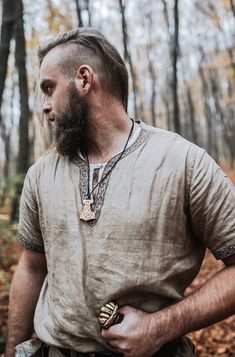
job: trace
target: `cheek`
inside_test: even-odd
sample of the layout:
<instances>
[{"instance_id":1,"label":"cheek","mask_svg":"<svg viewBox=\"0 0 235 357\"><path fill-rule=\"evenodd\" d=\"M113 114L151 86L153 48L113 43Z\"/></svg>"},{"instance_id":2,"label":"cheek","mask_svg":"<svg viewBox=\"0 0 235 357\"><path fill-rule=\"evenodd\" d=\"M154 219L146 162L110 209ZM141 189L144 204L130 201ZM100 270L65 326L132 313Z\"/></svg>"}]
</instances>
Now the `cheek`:
<instances>
[{"instance_id":1,"label":"cheek","mask_svg":"<svg viewBox=\"0 0 235 357\"><path fill-rule=\"evenodd\" d=\"M55 93L52 98L52 107L54 112L57 113L64 112L66 107L68 106L68 97L66 93Z\"/></svg>"}]
</instances>

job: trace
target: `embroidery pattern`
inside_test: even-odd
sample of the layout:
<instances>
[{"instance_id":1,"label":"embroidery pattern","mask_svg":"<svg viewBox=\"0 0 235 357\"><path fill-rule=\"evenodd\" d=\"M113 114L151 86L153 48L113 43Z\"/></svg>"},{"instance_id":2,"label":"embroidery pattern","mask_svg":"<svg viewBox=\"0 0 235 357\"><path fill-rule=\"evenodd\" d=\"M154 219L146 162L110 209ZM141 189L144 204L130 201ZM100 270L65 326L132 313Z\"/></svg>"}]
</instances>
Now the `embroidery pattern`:
<instances>
[{"instance_id":1,"label":"embroidery pattern","mask_svg":"<svg viewBox=\"0 0 235 357\"><path fill-rule=\"evenodd\" d=\"M112 173L109 174L101 183L99 186L95 202L93 208L96 216L95 220L87 221L87 224L91 227L95 226L99 218L104 201L104 199L108 184L110 177ZM88 171L86 162L79 157L77 157L72 160L74 164L80 167L80 187L81 203L86 198L87 194ZM139 136L135 142L125 151L121 159L121 160L136 149L147 140L147 139L151 134L151 132L142 128ZM105 167L102 177L104 177L106 174L119 158L119 154L109 160Z\"/></svg>"},{"instance_id":2,"label":"embroidery pattern","mask_svg":"<svg viewBox=\"0 0 235 357\"><path fill-rule=\"evenodd\" d=\"M232 244L225 248L218 250L220 251L214 252L214 254L216 258L216 259L220 259L220 260L224 259L229 256L235 253L235 243Z\"/></svg>"},{"instance_id":3,"label":"embroidery pattern","mask_svg":"<svg viewBox=\"0 0 235 357\"><path fill-rule=\"evenodd\" d=\"M22 236L19 232L17 232L16 237L17 239L25 249L29 249L37 252L43 253L45 252L43 246L40 246L36 244Z\"/></svg>"}]
</instances>

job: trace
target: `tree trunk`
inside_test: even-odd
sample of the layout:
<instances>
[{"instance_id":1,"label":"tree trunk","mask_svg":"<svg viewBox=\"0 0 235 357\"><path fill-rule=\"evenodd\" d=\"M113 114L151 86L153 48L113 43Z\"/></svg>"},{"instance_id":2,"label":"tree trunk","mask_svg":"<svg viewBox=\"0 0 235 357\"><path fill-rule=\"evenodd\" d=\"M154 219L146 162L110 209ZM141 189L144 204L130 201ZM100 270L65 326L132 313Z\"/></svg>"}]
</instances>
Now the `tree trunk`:
<instances>
[{"instance_id":1,"label":"tree trunk","mask_svg":"<svg viewBox=\"0 0 235 357\"><path fill-rule=\"evenodd\" d=\"M0 48L0 57L1 61L0 70L0 125L2 121L1 112L1 107L6 76L7 74L7 67L8 59L10 48L10 43L13 33L14 23L15 25L17 15L16 12L15 0L3 0L2 17Z\"/></svg>"},{"instance_id":2,"label":"tree trunk","mask_svg":"<svg viewBox=\"0 0 235 357\"><path fill-rule=\"evenodd\" d=\"M81 7L79 1L80 0L74 0L76 5L76 10L78 21L78 27L82 27L84 26L82 18Z\"/></svg>"},{"instance_id":3,"label":"tree trunk","mask_svg":"<svg viewBox=\"0 0 235 357\"><path fill-rule=\"evenodd\" d=\"M129 65L131 75L132 79L132 88L134 103L134 112L136 120L138 118L137 101L137 94L138 90L137 83L137 77L133 66L132 59L131 55L128 48L128 42L129 42L128 38L127 25L125 15L125 5L123 5L123 0L119 0L119 5L122 21L122 31L123 37L124 55L124 59Z\"/></svg>"},{"instance_id":4,"label":"tree trunk","mask_svg":"<svg viewBox=\"0 0 235 357\"><path fill-rule=\"evenodd\" d=\"M233 164L235 159L235 151L234 136L233 134L235 130L234 119L230 120L229 116L226 118L221 106L220 103L221 94L219 90L218 83L219 80L216 74L216 72L211 70L210 73L210 77L212 92L214 98L216 111L219 116L220 122L223 128L223 134L224 140L227 146L229 151L229 155L230 167L233 168Z\"/></svg>"},{"instance_id":5,"label":"tree trunk","mask_svg":"<svg viewBox=\"0 0 235 357\"><path fill-rule=\"evenodd\" d=\"M230 7L234 17L235 19L235 6L233 2L235 0L230 0Z\"/></svg>"},{"instance_id":6,"label":"tree trunk","mask_svg":"<svg viewBox=\"0 0 235 357\"><path fill-rule=\"evenodd\" d=\"M3 121L1 128L1 137L4 143L4 150L5 158L4 162L3 177L5 181L9 176L9 172L10 156L10 130L7 130L7 129L4 122Z\"/></svg>"},{"instance_id":7,"label":"tree trunk","mask_svg":"<svg viewBox=\"0 0 235 357\"><path fill-rule=\"evenodd\" d=\"M22 0L18 0L19 14L17 22L16 33L16 48L15 52L16 60L16 65L18 69L19 77L20 106L20 110L19 137L19 150L17 166L17 173L22 174L26 173L29 165L29 127L30 111L28 101L28 88L26 68L26 57L25 40L23 18L23 5Z\"/></svg>"},{"instance_id":8,"label":"tree trunk","mask_svg":"<svg viewBox=\"0 0 235 357\"><path fill-rule=\"evenodd\" d=\"M212 116L210 108L208 104L208 88L205 77L203 67L202 69L202 65L200 65L199 68L199 75L201 80L202 86L202 92L204 101L205 115L207 127L207 150L210 155L212 154Z\"/></svg>"},{"instance_id":9,"label":"tree trunk","mask_svg":"<svg viewBox=\"0 0 235 357\"><path fill-rule=\"evenodd\" d=\"M195 113L194 103L193 102L191 93L190 88L187 88L187 99L189 111L190 119L191 129L192 137L192 141L196 144L198 144L198 137L196 128Z\"/></svg>"},{"instance_id":10,"label":"tree trunk","mask_svg":"<svg viewBox=\"0 0 235 357\"><path fill-rule=\"evenodd\" d=\"M148 67L151 83L151 102L150 100L151 108L151 121L153 126L156 126L156 85L157 80L154 65L152 54L151 52L153 47L153 43L151 35L153 30L152 21L152 17L150 13L148 16L148 26L149 38L147 44L147 53L148 63Z\"/></svg>"},{"instance_id":11,"label":"tree trunk","mask_svg":"<svg viewBox=\"0 0 235 357\"><path fill-rule=\"evenodd\" d=\"M171 125L171 114L169 104L169 100L167 94L165 97L164 95L162 99L166 109L166 120L167 128L168 130L172 130Z\"/></svg>"},{"instance_id":12,"label":"tree trunk","mask_svg":"<svg viewBox=\"0 0 235 357\"><path fill-rule=\"evenodd\" d=\"M7 179L5 178L9 177L9 172L10 156L10 133L6 133L8 134L5 137L5 156L4 173L4 178Z\"/></svg>"},{"instance_id":13,"label":"tree trunk","mask_svg":"<svg viewBox=\"0 0 235 357\"><path fill-rule=\"evenodd\" d=\"M152 76L151 79L152 79L151 84L151 111L152 125L155 126L156 126L156 109L155 111L156 105L156 78L153 66L153 65L150 60L149 63L149 72L150 72Z\"/></svg>"},{"instance_id":14,"label":"tree trunk","mask_svg":"<svg viewBox=\"0 0 235 357\"><path fill-rule=\"evenodd\" d=\"M180 134L181 132L181 126L179 109L178 96L178 81L177 66L179 50L179 21L178 4L178 0L175 0L174 5L174 33L172 47L172 64L173 70L172 87L173 101L173 105L174 111L173 109L174 117L174 123L175 131Z\"/></svg>"},{"instance_id":15,"label":"tree trunk","mask_svg":"<svg viewBox=\"0 0 235 357\"><path fill-rule=\"evenodd\" d=\"M163 8L163 12L167 28L168 34L169 36L170 30L169 17L168 13L167 4L165 0L162 0Z\"/></svg>"},{"instance_id":16,"label":"tree trunk","mask_svg":"<svg viewBox=\"0 0 235 357\"><path fill-rule=\"evenodd\" d=\"M92 26L91 13L90 4L90 0L85 0L86 12L87 10L88 18L88 25L91 26Z\"/></svg>"}]
</instances>

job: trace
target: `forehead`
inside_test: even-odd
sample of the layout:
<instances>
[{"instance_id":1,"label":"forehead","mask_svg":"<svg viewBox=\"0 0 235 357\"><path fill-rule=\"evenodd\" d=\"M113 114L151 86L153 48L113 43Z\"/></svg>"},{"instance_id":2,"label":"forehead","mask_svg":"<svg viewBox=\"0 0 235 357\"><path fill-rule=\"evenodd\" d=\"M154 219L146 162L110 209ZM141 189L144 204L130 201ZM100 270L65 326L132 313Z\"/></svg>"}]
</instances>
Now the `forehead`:
<instances>
[{"instance_id":1,"label":"forehead","mask_svg":"<svg viewBox=\"0 0 235 357\"><path fill-rule=\"evenodd\" d=\"M48 52L46 56L44 58L40 67L39 78L39 83L41 83L45 80L49 80L48 79L56 81L57 80L64 76L61 70L60 64L61 54L61 49L57 48L55 48Z\"/></svg>"}]
</instances>

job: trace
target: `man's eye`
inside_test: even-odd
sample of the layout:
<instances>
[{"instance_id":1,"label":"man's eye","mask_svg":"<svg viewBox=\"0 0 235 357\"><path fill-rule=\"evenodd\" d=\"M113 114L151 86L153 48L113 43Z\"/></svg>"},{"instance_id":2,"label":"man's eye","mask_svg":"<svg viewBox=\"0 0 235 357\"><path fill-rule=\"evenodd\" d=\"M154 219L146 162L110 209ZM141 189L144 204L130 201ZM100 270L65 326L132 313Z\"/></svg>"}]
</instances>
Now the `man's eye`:
<instances>
[{"instance_id":1,"label":"man's eye","mask_svg":"<svg viewBox=\"0 0 235 357\"><path fill-rule=\"evenodd\" d=\"M52 93L52 88L48 86L43 86L42 88L42 92L46 95L51 95Z\"/></svg>"},{"instance_id":2,"label":"man's eye","mask_svg":"<svg viewBox=\"0 0 235 357\"><path fill-rule=\"evenodd\" d=\"M52 93L52 88L50 87L46 87L45 90L45 94L51 95Z\"/></svg>"}]
</instances>

